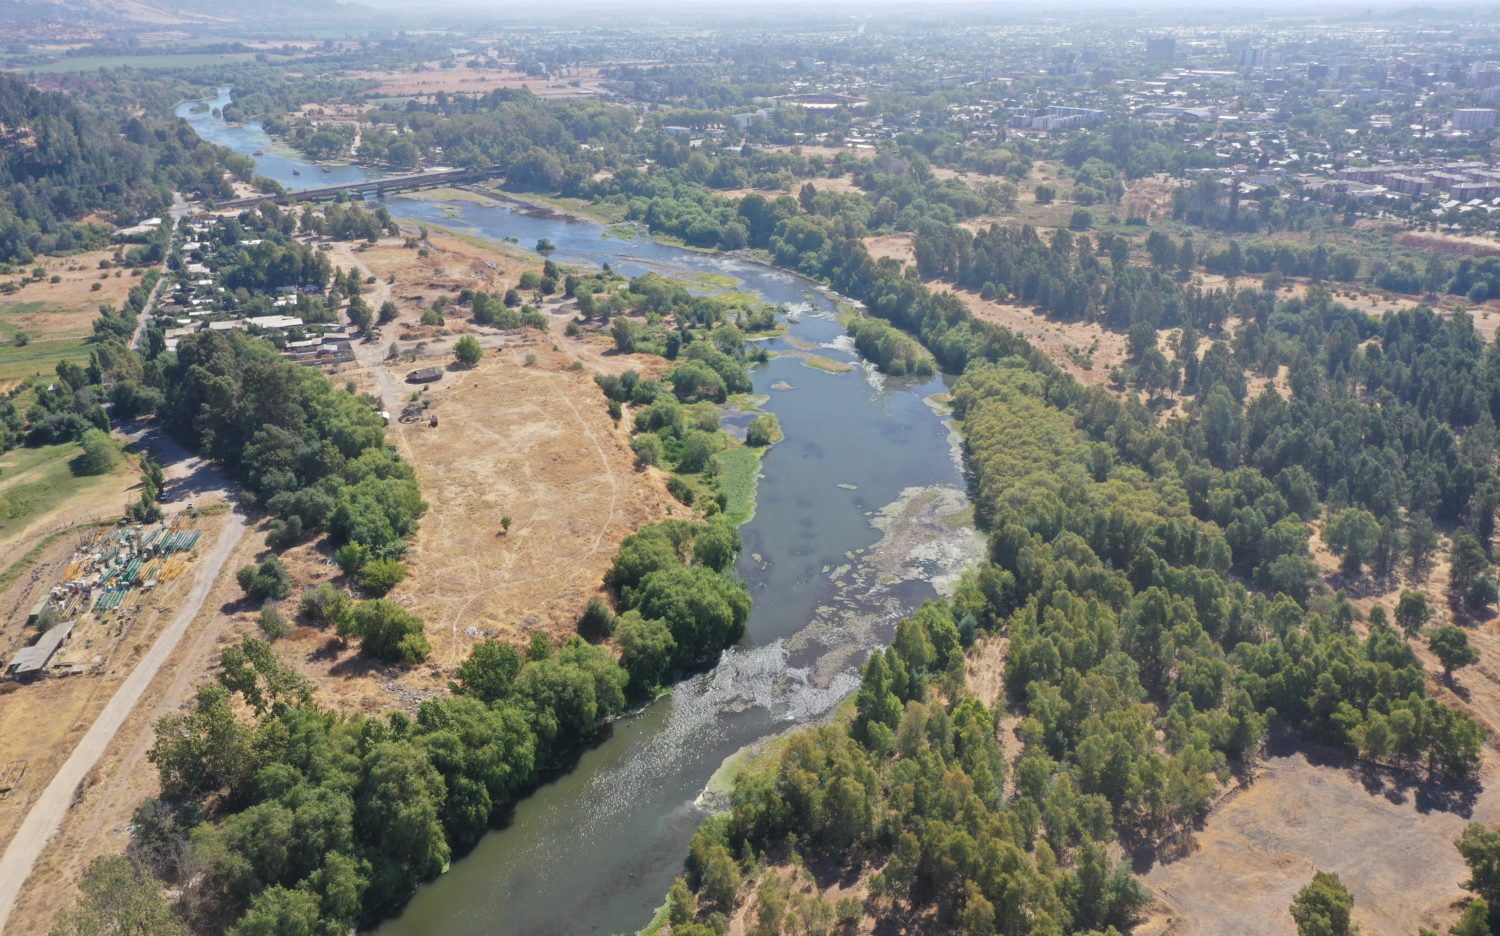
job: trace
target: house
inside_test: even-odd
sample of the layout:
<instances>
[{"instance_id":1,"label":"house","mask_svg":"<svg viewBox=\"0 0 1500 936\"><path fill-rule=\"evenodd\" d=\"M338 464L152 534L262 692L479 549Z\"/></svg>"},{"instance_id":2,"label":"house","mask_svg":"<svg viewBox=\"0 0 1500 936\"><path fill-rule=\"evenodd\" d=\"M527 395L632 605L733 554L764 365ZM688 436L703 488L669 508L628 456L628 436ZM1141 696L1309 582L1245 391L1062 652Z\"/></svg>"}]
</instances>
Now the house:
<instances>
[{"instance_id":1,"label":"house","mask_svg":"<svg viewBox=\"0 0 1500 936\"><path fill-rule=\"evenodd\" d=\"M405 378L407 383L431 383L440 380L442 376L442 370L437 367L429 367L411 371Z\"/></svg>"}]
</instances>

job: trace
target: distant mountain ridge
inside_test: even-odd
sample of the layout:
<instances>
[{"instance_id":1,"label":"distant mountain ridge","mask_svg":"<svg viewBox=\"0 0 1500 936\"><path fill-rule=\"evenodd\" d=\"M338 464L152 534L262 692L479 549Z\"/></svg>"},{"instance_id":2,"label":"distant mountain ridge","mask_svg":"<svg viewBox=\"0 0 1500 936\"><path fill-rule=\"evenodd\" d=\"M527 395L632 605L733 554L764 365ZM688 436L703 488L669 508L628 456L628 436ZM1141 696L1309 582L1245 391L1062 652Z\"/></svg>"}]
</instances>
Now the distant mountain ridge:
<instances>
[{"instance_id":1,"label":"distant mountain ridge","mask_svg":"<svg viewBox=\"0 0 1500 936\"><path fill-rule=\"evenodd\" d=\"M6 0L0 3L0 31L9 26L38 26L50 23L63 27L71 26L88 31L102 28L203 25L263 21L268 17L303 20L323 18L338 13L343 5L333 0Z\"/></svg>"}]
</instances>

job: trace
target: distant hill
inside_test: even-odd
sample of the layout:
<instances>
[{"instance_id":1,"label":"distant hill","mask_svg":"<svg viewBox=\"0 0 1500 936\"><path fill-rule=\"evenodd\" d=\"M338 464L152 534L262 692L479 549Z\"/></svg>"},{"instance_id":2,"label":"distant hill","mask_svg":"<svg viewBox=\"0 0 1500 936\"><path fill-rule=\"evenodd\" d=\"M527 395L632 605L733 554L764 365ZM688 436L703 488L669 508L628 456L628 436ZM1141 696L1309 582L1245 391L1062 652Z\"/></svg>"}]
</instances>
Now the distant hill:
<instances>
[{"instance_id":1,"label":"distant hill","mask_svg":"<svg viewBox=\"0 0 1500 936\"><path fill-rule=\"evenodd\" d=\"M72 31L93 35L102 30L180 26L200 26L221 23L265 22L268 18L306 20L324 19L337 15L343 6L335 0L6 0L0 3L0 34L11 28L23 29L35 36L37 32L65 34Z\"/></svg>"}]
</instances>

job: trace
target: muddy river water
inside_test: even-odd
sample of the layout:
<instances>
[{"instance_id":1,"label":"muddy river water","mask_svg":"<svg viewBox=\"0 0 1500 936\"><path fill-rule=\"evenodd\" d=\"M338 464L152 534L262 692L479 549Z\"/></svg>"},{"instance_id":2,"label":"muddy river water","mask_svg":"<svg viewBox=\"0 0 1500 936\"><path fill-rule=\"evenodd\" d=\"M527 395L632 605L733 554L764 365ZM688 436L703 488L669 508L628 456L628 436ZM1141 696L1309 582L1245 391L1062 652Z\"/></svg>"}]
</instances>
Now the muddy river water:
<instances>
[{"instance_id":1,"label":"muddy river water","mask_svg":"<svg viewBox=\"0 0 1500 936\"><path fill-rule=\"evenodd\" d=\"M583 754L575 768L519 802L509 820L418 893L401 916L380 927L381 935L623 933L645 925L681 868L692 834L716 802L708 781L728 758L750 745L825 716L857 688L859 664L891 637L897 620L946 587L983 549L971 526L954 434L935 398L945 392L943 379L886 379L857 355L836 318L836 299L807 281L752 261L680 249L598 224L499 202L433 199L417 194L388 198L389 210L404 222L442 226L474 236L528 247L545 237L558 247L551 257L560 264L596 267L605 263L626 276L652 271L691 282L735 283L733 288L790 310L787 333L767 343L773 359L752 369L753 383L787 436L763 459L755 515L742 529L744 548L737 568L755 598L746 640L723 654L715 669L680 683L670 695L615 723L602 742ZM375 174L351 165L325 172L269 139L257 124L228 125L210 111L228 100L178 108L204 138L257 158L257 171L292 189L361 180Z\"/></svg>"}]
</instances>

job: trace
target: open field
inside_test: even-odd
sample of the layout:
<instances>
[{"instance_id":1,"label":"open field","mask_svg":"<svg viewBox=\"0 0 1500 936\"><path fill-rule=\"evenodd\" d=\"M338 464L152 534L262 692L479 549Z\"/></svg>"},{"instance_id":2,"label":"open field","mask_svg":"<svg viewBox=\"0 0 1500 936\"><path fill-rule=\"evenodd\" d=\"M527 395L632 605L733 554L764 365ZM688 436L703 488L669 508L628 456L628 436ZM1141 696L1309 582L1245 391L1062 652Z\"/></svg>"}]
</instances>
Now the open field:
<instances>
[{"instance_id":1,"label":"open field","mask_svg":"<svg viewBox=\"0 0 1500 936\"><path fill-rule=\"evenodd\" d=\"M16 292L0 296L0 386L39 373L50 372L61 359L82 360L88 356L82 341L91 334L91 325L102 303L119 307L139 278L131 276L131 271L118 269L100 270L99 263L112 257L112 252L99 250L63 257L42 258L35 265L46 269L42 280L28 283ZM17 345L17 336L25 334L25 346ZM55 275L59 277L57 284L48 281ZM96 282L100 290L91 289Z\"/></svg>"},{"instance_id":2,"label":"open field","mask_svg":"<svg viewBox=\"0 0 1500 936\"><path fill-rule=\"evenodd\" d=\"M75 442L51 446L14 449L0 456L0 542L8 546L11 540L29 541L48 527L63 525L83 519L118 514L130 491L139 482L134 465L125 459L113 472L98 476L76 476L69 464L82 450ZM0 550L1 562L7 550Z\"/></svg>"},{"instance_id":3,"label":"open field","mask_svg":"<svg viewBox=\"0 0 1500 936\"><path fill-rule=\"evenodd\" d=\"M1233 936L1293 936L1296 930L1287 908L1293 896L1319 869L1339 874L1354 898L1354 919L1370 934L1412 933L1424 925L1444 931L1456 916L1454 905L1465 893L1458 885L1467 872L1453 843L1471 817L1492 823L1500 818L1500 796L1482 794L1469 815L1461 802L1455 805L1439 791L1415 786L1377 770L1359 771L1317 752L1292 751L1267 758L1253 783L1211 812L1188 858L1154 867L1143 878L1163 905L1137 932L1143 936L1170 933ZM1492 752L1484 773L1494 776Z\"/></svg>"},{"instance_id":4,"label":"open field","mask_svg":"<svg viewBox=\"0 0 1500 936\"><path fill-rule=\"evenodd\" d=\"M547 78L531 77L522 72L506 68L439 67L437 63L424 63L413 69L398 69L349 73L349 78L376 82L372 95L388 97L417 97L434 95L440 92L467 94L486 94L495 90L525 88L540 98L559 99L596 96L604 93L597 69L584 68L573 70L562 76Z\"/></svg>"},{"instance_id":5,"label":"open field","mask_svg":"<svg viewBox=\"0 0 1500 936\"><path fill-rule=\"evenodd\" d=\"M393 239L360 251L338 244L332 262L376 278L365 297L375 307L390 297L401 311L378 343L357 346L359 362L332 377L380 395L392 413L391 439L414 467L429 508L407 557L412 573L390 596L424 619L434 654L427 664L402 673L371 663L324 631L301 627L276 645L284 657L317 685L322 702L349 710L383 711L441 690L474 643L488 635L519 642L540 631L560 639L575 632L577 617L598 588L620 541L642 525L685 509L666 493L664 476L655 470L637 471L626 427L613 424L593 375L632 368L653 374L664 363L658 358L617 355L607 334L594 331L572 339L562 329L574 313L573 303L555 299L542 306L552 319L551 333L507 332L470 325L461 309L449 315L445 326L420 326L416 319L439 295L453 298L461 287L502 292L539 260L476 245L451 234L432 232L425 259ZM284 555L300 587L331 580L339 574L321 544L306 544ZM475 334L487 351L473 369L451 369L451 344L462 334ZM403 376L417 367L447 367L443 380L419 392ZM396 419L416 392L440 424ZM234 607L239 626L251 626L252 609ZM501 532L505 516L513 518L509 533ZM393 343L400 356L385 360Z\"/></svg>"},{"instance_id":6,"label":"open field","mask_svg":"<svg viewBox=\"0 0 1500 936\"><path fill-rule=\"evenodd\" d=\"M967 290L950 289L969 309L976 318L1005 327L1027 339L1061 368L1086 385L1099 386L1108 383L1110 370L1124 363L1127 356L1127 343L1124 335L1104 328L1097 323L1081 322L1059 322L1048 319L1031 309L1015 304L983 300L977 293Z\"/></svg>"}]
</instances>

